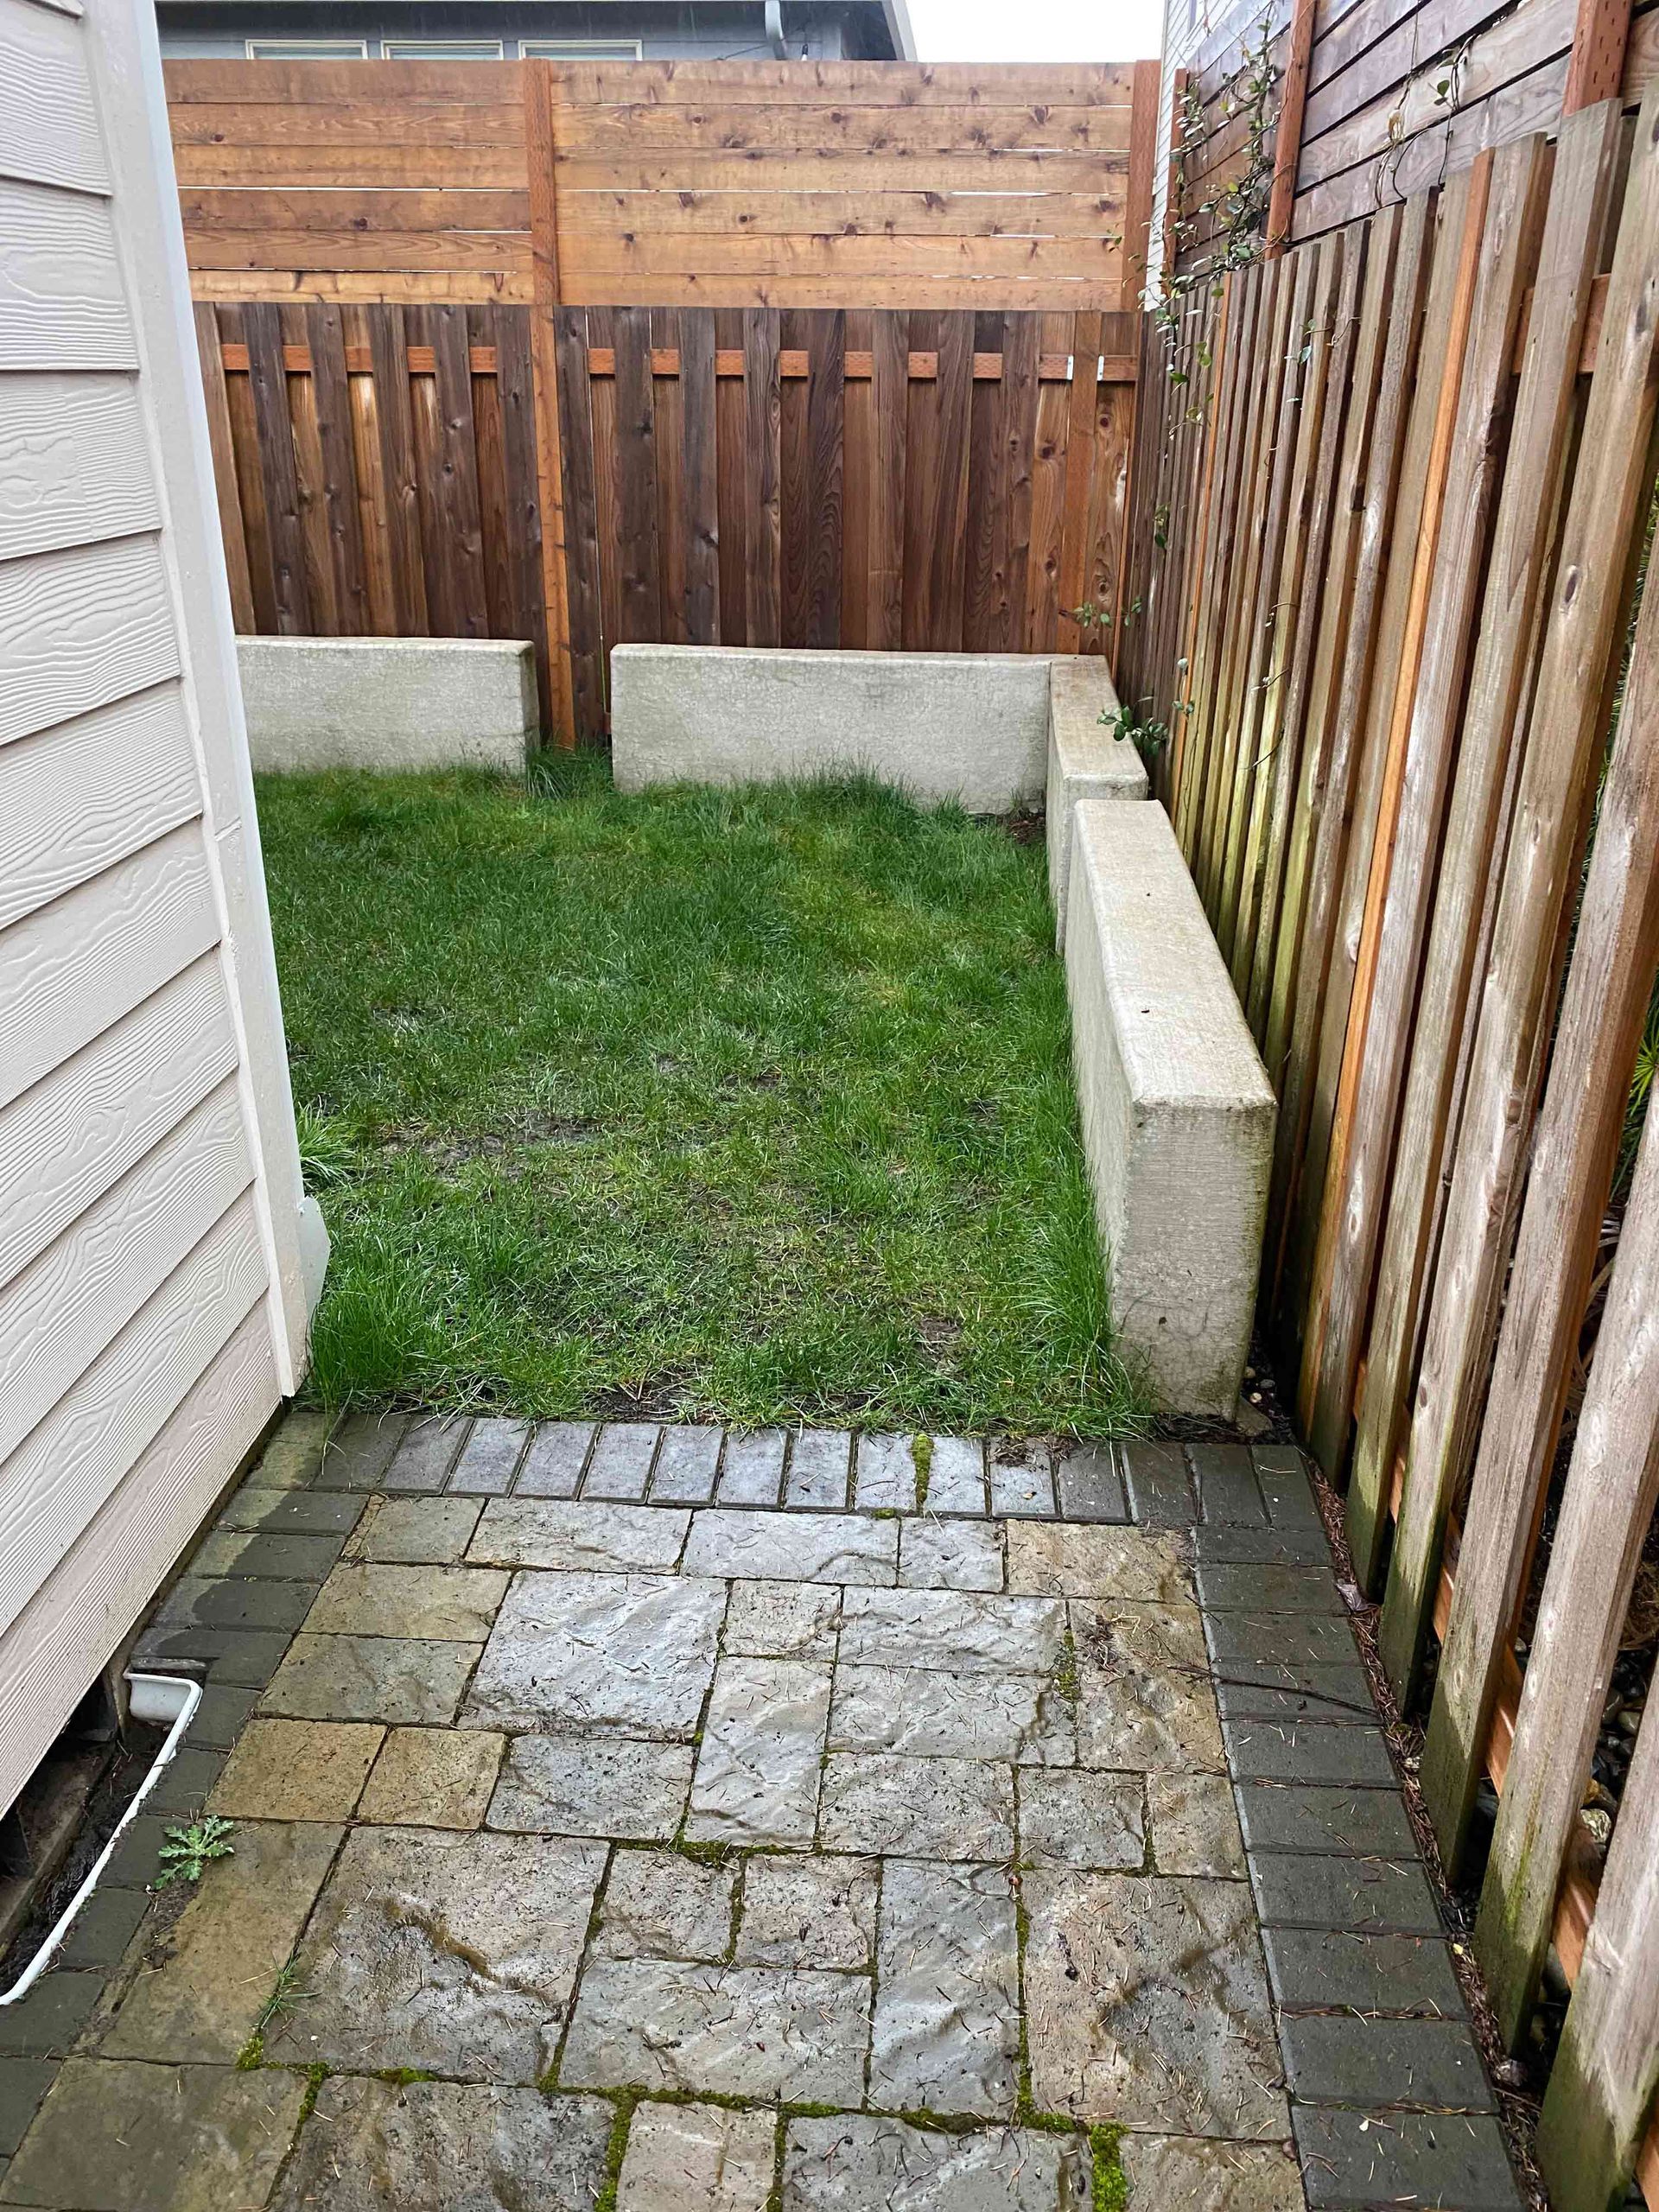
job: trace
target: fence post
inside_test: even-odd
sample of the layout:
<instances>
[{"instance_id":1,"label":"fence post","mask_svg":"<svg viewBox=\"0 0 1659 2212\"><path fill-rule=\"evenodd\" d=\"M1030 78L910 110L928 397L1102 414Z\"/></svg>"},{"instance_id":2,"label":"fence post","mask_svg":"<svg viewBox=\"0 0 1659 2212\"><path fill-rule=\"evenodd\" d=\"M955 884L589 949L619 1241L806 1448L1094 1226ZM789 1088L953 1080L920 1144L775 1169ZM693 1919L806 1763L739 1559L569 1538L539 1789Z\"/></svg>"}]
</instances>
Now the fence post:
<instances>
[{"instance_id":1,"label":"fence post","mask_svg":"<svg viewBox=\"0 0 1659 2212\"><path fill-rule=\"evenodd\" d=\"M569 750L586 734L577 728L569 616L558 374L556 315L559 302L554 108L556 93L555 66L543 59L523 60L525 147L531 218L533 280L532 348L543 593L556 742Z\"/></svg>"},{"instance_id":2,"label":"fence post","mask_svg":"<svg viewBox=\"0 0 1659 2212\"><path fill-rule=\"evenodd\" d=\"M1316 0L1295 0L1276 134L1274 167L1266 229L1266 254L1271 258L1283 253L1289 243L1315 22Z\"/></svg>"},{"instance_id":3,"label":"fence post","mask_svg":"<svg viewBox=\"0 0 1659 2212\"><path fill-rule=\"evenodd\" d=\"M1631 0L1579 0L1562 105L1563 118L1619 94L1622 88L1631 15Z\"/></svg>"},{"instance_id":4,"label":"fence post","mask_svg":"<svg viewBox=\"0 0 1659 2212\"><path fill-rule=\"evenodd\" d=\"M1147 279L1162 66L1156 60L1144 60L1135 63L1125 214L1124 256L1122 305L1131 313L1141 311Z\"/></svg>"}]
</instances>

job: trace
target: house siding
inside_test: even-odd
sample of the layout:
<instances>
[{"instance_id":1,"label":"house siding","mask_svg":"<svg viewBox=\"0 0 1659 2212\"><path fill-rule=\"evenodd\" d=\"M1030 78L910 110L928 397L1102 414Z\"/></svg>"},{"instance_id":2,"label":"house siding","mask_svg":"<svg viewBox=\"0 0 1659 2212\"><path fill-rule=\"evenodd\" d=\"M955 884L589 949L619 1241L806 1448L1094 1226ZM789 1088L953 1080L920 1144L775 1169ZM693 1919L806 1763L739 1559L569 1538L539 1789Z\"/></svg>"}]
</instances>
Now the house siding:
<instances>
[{"instance_id":1,"label":"house siding","mask_svg":"<svg viewBox=\"0 0 1659 2212\"><path fill-rule=\"evenodd\" d=\"M384 39L501 38L505 59L520 58L522 39L639 40L644 60L766 59L771 54L759 0L742 5L558 4L558 0L516 6L508 0L426 0L426 4L397 4L397 0L200 0L195 5L162 3L156 8L163 54L168 58L241 58L250 39L364 39L371 59L379 57ZM784 8L788 58L873 60L893 58L882 10L861 0L860 4Z\"/></svg>"},{"instance_id":2,"label":"house siding","mask_svg":"<svg viewBox=\"0 0 1659 2212\"><path fill-rule=\"evenodd\" d=\"M207 448L155 35L138 0L91 0L86 14L46 0L0 0L0 1809L9 1805L100 1669L109 1662L302 1368L306 1325L297 1160Z\"/></svg>"}]
</instances>

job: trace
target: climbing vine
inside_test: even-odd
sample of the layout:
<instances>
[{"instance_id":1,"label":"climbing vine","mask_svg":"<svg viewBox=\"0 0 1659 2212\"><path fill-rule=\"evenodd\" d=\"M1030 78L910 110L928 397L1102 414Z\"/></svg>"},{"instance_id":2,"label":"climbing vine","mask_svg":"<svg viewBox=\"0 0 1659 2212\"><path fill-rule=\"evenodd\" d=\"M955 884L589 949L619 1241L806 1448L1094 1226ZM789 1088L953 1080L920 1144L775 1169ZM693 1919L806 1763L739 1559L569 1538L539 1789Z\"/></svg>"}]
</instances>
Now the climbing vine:
<instances>
[{"instance_id":1,"label":"climbing vine","mask_svg":"<svg viewBox=\"0 0 1659 2212\"><path fill-rule=\"evenodd\" d=\"M1171 181L1165 219L1169 241L1152 315L1173 347L1185 301L1206 286L1216 289L1226 271L1244 267L1259 258L1264 248L1275 156L1272 95L1280 74L1273 60L1271 10L1265 10L1241 43L1238 65L1220 97L1218 120L1209 123L1207 104L1197 86L1189 82L1173 114ZM1225 126L1242 115L1245 119L1243 161L1209 197L1188 207L1189 165L1213 129ZM1207 231L1207 250L1182 267L1201 231Z\"/></svg>"}]
</instances>

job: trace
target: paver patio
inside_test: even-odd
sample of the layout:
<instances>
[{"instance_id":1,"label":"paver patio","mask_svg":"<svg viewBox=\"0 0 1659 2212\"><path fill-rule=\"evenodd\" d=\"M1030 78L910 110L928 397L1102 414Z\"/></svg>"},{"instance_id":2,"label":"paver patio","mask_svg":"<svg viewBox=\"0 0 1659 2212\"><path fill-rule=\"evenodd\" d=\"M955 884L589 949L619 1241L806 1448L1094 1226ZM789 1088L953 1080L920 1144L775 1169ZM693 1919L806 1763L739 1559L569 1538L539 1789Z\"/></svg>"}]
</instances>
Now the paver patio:
<instances>
[{"instance_id":1,"label":"paver patio","mask_svg":"<svg viewBox=\"0 0 1659 2212\"><path fill-rule=\"evenodd\" d=\"M352 1418L333 1437L305 1414L280 1431L145 1635L141 1660L205 1667L207 1689L194 1738L121 1852L57 1969L0 2020L0 2204L65 2212L1078 2212L1093 2203L1259 2212L1392 2201L1483 2208L1517 2202L1432 1896L1419 1867L1300 1461L1284 1450L1041 1448L909 1439ZM144 1909L162 1825L200 1806L234 1821L234 1855Z\"/></svg>"}]
</instances>

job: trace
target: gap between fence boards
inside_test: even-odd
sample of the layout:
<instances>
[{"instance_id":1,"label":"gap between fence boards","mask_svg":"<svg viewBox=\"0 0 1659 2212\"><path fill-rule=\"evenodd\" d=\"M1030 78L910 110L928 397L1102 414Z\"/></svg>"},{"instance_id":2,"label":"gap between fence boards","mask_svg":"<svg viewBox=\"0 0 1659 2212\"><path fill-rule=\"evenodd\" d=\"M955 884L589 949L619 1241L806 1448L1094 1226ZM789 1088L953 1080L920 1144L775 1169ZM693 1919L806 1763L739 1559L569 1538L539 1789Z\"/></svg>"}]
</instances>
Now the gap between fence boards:
<instances>
[{"instance_id":1,"label":"gap between fence boards","mask_svg":"<svg viewBox=\"0 0 1659 2212\"><path fill-rule=\"evenodd\" d=\"M1134 354L1096 356L1096 381L1107 384L1129 383L1136 380L1138 364ZM1056 353L1039 355L1039 381L1065 384L1072 382L1076 356ZM939 359L935 350L909 353L906 369L911 381L937 381ZM849 349L844 355L843 376L849 381L872 380L874 358L869 350ZM786 380L805 380L810 373L805 349L782 349L779 355L781 377ZM651 370L657 378L678 378L681 355L677 347L652 348ZM716 377L741 380L745 358L741 348L720 348L715 354ZM1004 356L995 352L973 355L973 375L976 381L1001 381ZM250 366L247 345L232 341L221 344L222 365L228 373L247 373ZM471 373L492 377L498 372L496 347L475 345L468 349ZM311 349L302 343L283 346L283 366L289 374L312 373ZM435 374L435 350L428 345L406 347L408 368L412 374ZM614 348L588 347L588 369L591 377L610 378L615 372ZM371 374L372 364L369 347L350 344L344 348L347 372Z\"/></svg>"}]
</instances>

